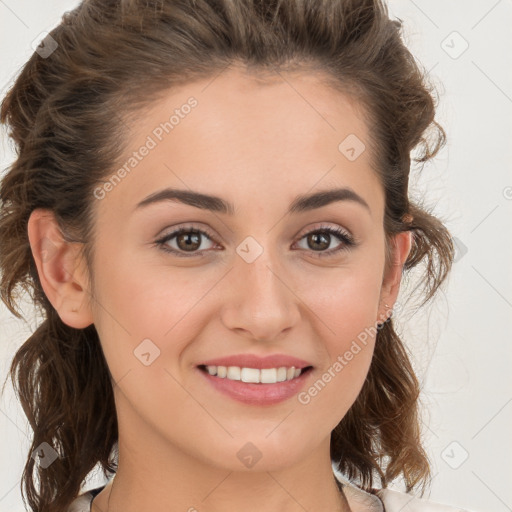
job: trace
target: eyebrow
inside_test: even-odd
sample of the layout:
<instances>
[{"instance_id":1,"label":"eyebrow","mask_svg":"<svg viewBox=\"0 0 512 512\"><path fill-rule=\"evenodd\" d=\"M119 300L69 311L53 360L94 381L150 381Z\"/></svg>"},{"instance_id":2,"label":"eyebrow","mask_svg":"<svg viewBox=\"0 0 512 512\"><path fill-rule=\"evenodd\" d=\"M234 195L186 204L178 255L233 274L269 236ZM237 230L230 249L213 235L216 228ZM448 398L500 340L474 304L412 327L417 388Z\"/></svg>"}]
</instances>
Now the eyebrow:
<instances>
[{"instance_id":1,"label":"eyebrow","mask_svg":"<svg viewBox=\"0 0 512 512\"><path fill-rule=\"evenodd\" d=\"M233 204L217 196L208 195L193 191L170 188L167 188L156 192L148 196L137 204L135 210L163 201L175 201L202 209L224 214L234 215L235 209ZM367 202L359 195L350 188L337 188L317 192L307 195L300 195L295 198L288 209L288 214L306 212L340 201L349 201L354 202L364 207L371 214L371 210Z\"/></svg>"}]
</instances>

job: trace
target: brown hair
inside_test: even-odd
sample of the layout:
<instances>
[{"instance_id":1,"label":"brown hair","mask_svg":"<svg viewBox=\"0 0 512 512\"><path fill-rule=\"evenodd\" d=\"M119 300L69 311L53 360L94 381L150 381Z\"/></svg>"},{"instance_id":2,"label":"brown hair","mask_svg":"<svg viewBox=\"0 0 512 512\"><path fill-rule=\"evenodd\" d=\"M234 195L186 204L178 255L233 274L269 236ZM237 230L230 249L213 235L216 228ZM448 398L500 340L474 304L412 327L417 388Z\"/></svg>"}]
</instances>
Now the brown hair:
<instances>
[{"instance_id":1,"label":"brown hair","mask_svg":"<svg viewBox=\"0 0 512 512\"><path fill-rule=\"evenodd\" d=\"M416 162L423 163L435 155L445 142L445 133L434 119L436 105L427 78L401 40L401 21L389 19L386 5L377 0L87 0L63 16L61 23L49 33L59 46L45 58L34 52L1 104L1 122L8 125L18 155L1 182L0 241L1 298L18 319L16 287L26 290L45 319L14 356L10 376L33 431L32 450L47 441L61 456L51 466L37 471L39 490L34 483L34 459L29 455L23 472L22 489L33 512L62 512L78 494L86 477L98 462L105 473L117 469L113 456L118 434L112 383L95 326L77 330L64 324L43 292L27 236L27 222L34 208L52 210L67 241L81 241L90 272L94 244L93 189L119 164L134 114L176 85L212 77L234 63L243 63L260 75L273 69L321 70L331 85L358 99L366 114L374 165L385 191L385 229L387 245L396 232L413 231L413 247L404 267L404 272L422 263L423 305L431 299L448 274L453 260L453 245L445 225L422 205L408 201L408 183L412 149L420 149ZM371 368L358 398L331 435L331 456L338 469L370 491L378 475L382 488L402 474L408 491L431 478L428 458L421 445L418 402L420 386L391 318L379 328Z\"/></svg>"}]
</instances>

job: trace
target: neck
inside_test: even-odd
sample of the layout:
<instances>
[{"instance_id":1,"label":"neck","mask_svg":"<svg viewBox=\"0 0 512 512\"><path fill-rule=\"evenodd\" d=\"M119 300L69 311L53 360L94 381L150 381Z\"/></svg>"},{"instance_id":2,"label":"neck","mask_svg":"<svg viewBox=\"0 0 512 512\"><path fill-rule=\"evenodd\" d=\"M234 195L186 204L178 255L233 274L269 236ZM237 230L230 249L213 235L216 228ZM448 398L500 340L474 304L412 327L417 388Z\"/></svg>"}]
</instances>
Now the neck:
<instances>
[{"instance_id":1,"label":"neck","mask_svg":"<svg viewBox=\"0 0 512 512\"><path fill-rule=\"evenodd\" d=\"M250 471L236 472L202 464L184 463L176 457L174 465L168 459L163 469L157 458L133 456L127 452L127 447L119 442L119 468L114 478L94 500L91 512L133 512L143 510L151 510L155 512L167 512L172 503L172 510L220 512L229 512L233 511L256 512L263 510L270 512L318 512L328 510L334 512L350 512L351 508L343 491L339 489L330 464L320 464L321 458L317 456L305 460L293 467L275 471Z\"/></svg>"},{"instance_id":2,"label":"neck","mask_svg":"<svg viewBox=\"0 0 512 512\"><path fill-rule=\"evenodd\" d=\"M108 486L95 498L91 512L138 512L145 509L154 512L166 512L170 509L174 510L210 512L259 512L263 509L267 512L318 512L328 510L334 512L350 512L350 507L344 494L339 488L333 473L330 456L330 435L317 440L301 438L290 422L281 424L278 432L272 432L259 418L262 428L254 430L253 445L248 444L246 436L236 436L235 427L218 435L219 426L204 422L202 428L197 425L190 426L194 436L212 437L211 443L194 444L176 434L171 441L169 432L156 429L128 406L118 410L119 421L118 468L113 484ZM259 458L251 465L242 462L241 448L250 455L259 451ZM283 447L284 440L295 448L292 454ZM275 439L265 434L265 430L273 433ZM268 422L275 430L275 421ZM203 448L210 445L209 451Z\"/></svg>"}]
</instances>

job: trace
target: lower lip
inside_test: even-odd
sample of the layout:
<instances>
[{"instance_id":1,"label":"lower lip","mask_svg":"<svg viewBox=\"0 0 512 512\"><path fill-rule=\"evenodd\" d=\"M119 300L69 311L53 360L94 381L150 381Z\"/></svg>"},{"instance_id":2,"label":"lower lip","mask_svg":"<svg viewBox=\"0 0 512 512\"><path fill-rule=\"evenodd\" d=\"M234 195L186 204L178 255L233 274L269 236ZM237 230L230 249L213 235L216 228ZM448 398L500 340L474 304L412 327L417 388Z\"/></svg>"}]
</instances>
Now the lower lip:
<instances>
[{"instance_id":1,"label":"lower lip","mask_svg":"<svg viewBox=\"0 0 512 512\"><path fill-rule=\"evenodd\" d=\"M197 369L207 380L212 385L218 390L234 399L247 404L254 405L272 405L286 400L297 394L304 385L305 382L312 370L311 366L307 371L303 372L300 376L289 381L278 382L274 384L266 384L248 383L212 376L208 372L198 368Z\"/></svg>"}]
</instances>

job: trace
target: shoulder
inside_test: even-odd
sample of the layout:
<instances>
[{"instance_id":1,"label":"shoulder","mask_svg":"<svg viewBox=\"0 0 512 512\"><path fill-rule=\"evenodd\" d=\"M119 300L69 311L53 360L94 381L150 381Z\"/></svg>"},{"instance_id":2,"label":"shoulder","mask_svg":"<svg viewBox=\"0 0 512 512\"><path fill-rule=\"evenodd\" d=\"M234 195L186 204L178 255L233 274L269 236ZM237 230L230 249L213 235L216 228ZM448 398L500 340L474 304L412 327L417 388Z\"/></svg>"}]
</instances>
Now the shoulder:
<instances>
[{"instance_id":1,"label":"shoulder","mask_svg":"<svg viewBox=\"0 0 512 512\"><path fill-rule=\"evenodd\" d=\"M93 499L105 486L101 486L82 493L70 504L66 512L90 512L91 507L91 503Z\"/></svg>"},{"instance_id":2,"label":"shoulder","mask_svg":"<svg viewBox=\"0 0 512 512\"><path fill-rule=\"evenodd\" d=\"M385 508L385 512L465 512L471 512L471 511L449 505L446 505L424 499L417 498L409 494L404 493L388 489L377 490L375 494L382 500Z\"/></svg>"},{"instance_id":3,"label":"shoulder","mask_svg":"<svg viewBox=\"0 0 512 512\"><path fill-rule=\"evenodd\" d=\"M472 512L472 511L451 505L447 505L439 503L394 490L388 489L374 489L370 492L365 491L351 482L338 476L338 480L343 483L343 490L351 508L355 512L364 512L368 511L375 512Z\"/></svg>"}]
</instances>

